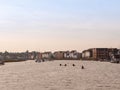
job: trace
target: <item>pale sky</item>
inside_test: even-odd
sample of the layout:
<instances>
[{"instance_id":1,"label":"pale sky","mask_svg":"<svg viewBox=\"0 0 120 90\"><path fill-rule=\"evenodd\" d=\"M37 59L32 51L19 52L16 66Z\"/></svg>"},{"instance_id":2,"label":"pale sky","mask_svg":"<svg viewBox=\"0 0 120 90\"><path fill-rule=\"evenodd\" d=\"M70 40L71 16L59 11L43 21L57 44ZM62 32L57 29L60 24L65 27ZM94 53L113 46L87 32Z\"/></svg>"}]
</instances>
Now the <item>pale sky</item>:
<instances>
[{"instance_id":1,"label":"pale sky","mask_svg":"<svg viewBox=\"0 0 120 90\"><path fill-rule=\"evenodd\" d=\"M0 0L0 51L6 51L4 50L16 52L29 50L32 51L48 51L67 50L77 50L81 52L82 50L90 48L105 47L109 48L113 47L120 48L120 0Z\"/></svg>"}]
</instances>

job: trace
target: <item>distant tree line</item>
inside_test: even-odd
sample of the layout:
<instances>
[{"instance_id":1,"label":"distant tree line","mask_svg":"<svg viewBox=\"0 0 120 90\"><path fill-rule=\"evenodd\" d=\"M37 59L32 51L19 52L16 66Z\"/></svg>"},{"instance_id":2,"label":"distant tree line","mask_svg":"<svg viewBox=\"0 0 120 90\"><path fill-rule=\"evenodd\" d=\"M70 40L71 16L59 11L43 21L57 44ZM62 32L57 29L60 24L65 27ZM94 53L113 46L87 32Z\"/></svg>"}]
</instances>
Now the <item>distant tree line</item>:
<instances>
[{"instance_id":1,"label":"distant tree line","mask_svg":"<svg viewBox=\"0 0 120 90\"><path fill-rule=\"evenodd\" d=\"M15 53L6 51L4 52L0 52L0 60L3 60L7 62L8 60L8 62L11 61L9 62L16 61L21 61L30 60L34 60L36 57L38 53L39 52L34 51L30 52L28 50L25 52L13 52Z\"/></svg>"}]
</instances>

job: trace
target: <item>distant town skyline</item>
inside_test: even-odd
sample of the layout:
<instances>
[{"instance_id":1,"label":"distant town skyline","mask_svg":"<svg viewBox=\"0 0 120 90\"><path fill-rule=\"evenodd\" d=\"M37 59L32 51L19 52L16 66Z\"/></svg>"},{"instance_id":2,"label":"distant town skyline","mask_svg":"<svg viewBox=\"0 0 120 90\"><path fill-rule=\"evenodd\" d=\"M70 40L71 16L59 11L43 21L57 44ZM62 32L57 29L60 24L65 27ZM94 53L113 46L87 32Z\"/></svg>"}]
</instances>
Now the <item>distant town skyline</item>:
<instances>
[{"instance_id":1,"label":"distant town skyline","mask_svg":"<svg viewBox=\"0 0 120 90\"><path fill-rule=\"evenodd\" d=\"M118 0L1 0L0 3L0 51L2 52L6 50L16 52L29 50L30 51L55 51L74 50L81 51L90 48L120 48L120 24L119 26L120 20L120 1Z\"/></svg>"}]
</instances>

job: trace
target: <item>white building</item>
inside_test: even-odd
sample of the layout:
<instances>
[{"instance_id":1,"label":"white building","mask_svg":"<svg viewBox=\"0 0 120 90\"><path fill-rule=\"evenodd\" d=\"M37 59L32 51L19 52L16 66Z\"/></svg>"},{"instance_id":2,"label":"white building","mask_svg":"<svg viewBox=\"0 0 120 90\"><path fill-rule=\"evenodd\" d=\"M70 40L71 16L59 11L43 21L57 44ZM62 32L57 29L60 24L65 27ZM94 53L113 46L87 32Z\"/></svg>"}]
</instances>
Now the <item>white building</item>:
<instances>
[{"instance_id":1,"label":"white building","mask_svg":"<svg viewBox=\"0 0 120 90\"><path fill-rule=\"evenodd\" d=\"M84 51L82 54L82 58L89 58L90 56L90 51Z\"/></svg>"},{"instance_id":2,"label":"white building","mask_svg":"<svg viewBox=\"0 0 120 90\"><path fill-rule=\"evenodd\" d=\"M52 59L52 53L50 52L43 52L45 53L40 53L42 54L42 58L45 59Z\"/></svg>"},{"instance_id":3,"label":"white building","mask_svg":"<svg viewBox=\"0 0 120 90\"><path fill-rule=\"evenodd\" d=\"M79 53L75 50L71 51L66 51L64 54L64 58L67 59L78 59L79 57Z\"/></svg>"}]
</instances>

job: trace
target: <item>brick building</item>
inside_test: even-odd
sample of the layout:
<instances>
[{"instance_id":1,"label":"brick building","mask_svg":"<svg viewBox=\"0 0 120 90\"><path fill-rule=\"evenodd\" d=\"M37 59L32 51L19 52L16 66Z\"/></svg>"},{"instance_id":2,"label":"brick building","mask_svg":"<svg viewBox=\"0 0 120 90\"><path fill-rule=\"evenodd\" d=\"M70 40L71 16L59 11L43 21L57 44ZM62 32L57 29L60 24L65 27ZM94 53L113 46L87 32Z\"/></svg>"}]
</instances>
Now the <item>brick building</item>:
<instances>
[{"instance_id":1,"label":"brick building","mask_svg":"<svg viewBox=\"0 0 120 90\"><path fill-rule=\"evenodd\" d=\"M114 53L114 54L118 52L118 49L116 48L90 48L92 49L84 50L82 53L82 59L86 59L97 60L109 60L110 58L109 54L110 52Z\"/></svg>"},{"instance_id":2,"label":"brick building","mask_svg":"<svg viewBox=\"0 0 120 90\"><path fill-rule=\"evenodd\" d=\"M59 60L63 60L64 58L64 51L56 51L58 52L54 52L54 59Z\"/></svg>"},{"instance_id":3,"label":"brick building","mask_svg":"<svg viewBox=\"0 0 120 90\"><path fill-rule=\"evenodd\" d=\"M54 59L59 60L77 60L81 59L81 53L80 53L75 50L71 50L73 51L58 51L54 53Z\"/></svg>"}]
</instances>

